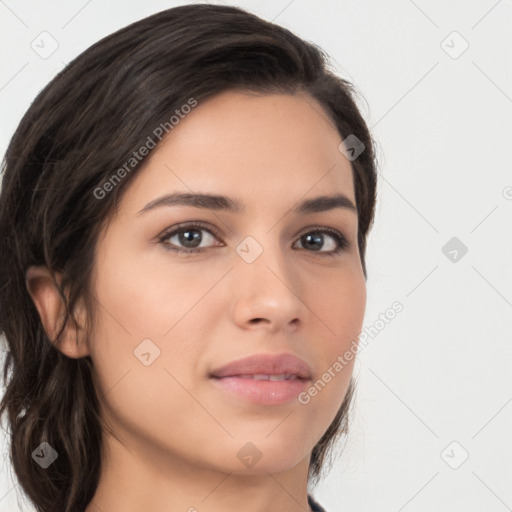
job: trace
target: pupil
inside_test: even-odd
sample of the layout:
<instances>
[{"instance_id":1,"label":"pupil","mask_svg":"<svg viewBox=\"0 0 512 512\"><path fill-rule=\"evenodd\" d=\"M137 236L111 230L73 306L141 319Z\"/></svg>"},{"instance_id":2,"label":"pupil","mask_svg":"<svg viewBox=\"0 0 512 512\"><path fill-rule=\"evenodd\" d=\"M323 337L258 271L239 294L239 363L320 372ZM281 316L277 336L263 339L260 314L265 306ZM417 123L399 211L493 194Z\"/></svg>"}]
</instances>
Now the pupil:
<instances>
[{"instance_id":1,"label":"pupil","mask_svg":"<svg viewBox=\"0 0 512 512\"><path fill-rule=\"evenodd\" d=\"M201 239L201 235L200 231L196 230L189 230L182 232L179 237L181 243L186 246L189 247L196 247L196 245L188 245L190 241L191 242L198 241L200 245Z\"/></svg>"},{"instance_id":2,"label":"pupil","mask_svg":"<svg viewBox=\"0 0 512 512\"><path fill-rule=\"evenodd\" d=\"M314 250L319 250L321 247L323 240L322 235L317 233L313 235L311 234L306 235L306 244L302 245L308 246ZM319 244L315 246L314 243L315 243Z\"/></svg>"}]
</instances>

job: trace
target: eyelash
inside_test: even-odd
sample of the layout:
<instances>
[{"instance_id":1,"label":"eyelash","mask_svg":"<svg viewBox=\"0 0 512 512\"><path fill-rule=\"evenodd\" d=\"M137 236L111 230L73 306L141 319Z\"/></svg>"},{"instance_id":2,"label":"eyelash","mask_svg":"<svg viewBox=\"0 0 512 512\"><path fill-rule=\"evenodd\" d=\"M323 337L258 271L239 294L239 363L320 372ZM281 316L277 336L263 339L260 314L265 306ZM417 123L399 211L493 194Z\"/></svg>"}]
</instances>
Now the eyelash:
<instances>
[{"instance_id":1,"label":"eyelash","mask_svg":"<svg viewBox=\"0 0 512 512\"><path fill-rule=\"evenodd\" d=\"M215 237L220 238L218 231L212 227L201 222L196 222L192 223L175 226L161 234L158 238L159 242L163 245L165 249L178 253L190 255L202 252L210 248L183 248L175 247L165 241L169 238L175 235L188 230L196 230L200 231L205 230ZM335 256L339 254L350 247L351 243L338 231L331 228L324 227L314 228L300 235L299 239L308 234L328 233L337 243L338 247L331 251L307 251L319 256Z\"/></svg>"}]
</instances>

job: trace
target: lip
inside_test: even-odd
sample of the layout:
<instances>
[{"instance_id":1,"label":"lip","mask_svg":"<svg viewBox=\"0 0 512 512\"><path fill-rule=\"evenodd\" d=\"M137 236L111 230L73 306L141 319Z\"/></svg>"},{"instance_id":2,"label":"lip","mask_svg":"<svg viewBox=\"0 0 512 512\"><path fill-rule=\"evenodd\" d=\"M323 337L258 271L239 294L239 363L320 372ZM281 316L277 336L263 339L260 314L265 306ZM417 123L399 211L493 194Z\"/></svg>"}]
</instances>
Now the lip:
<instances>
[{"instance_id":1,"label":"lip","mask_svg":"<svg viewBox=\"0 0 512 512\"><path fill-rule=\"evenodd\" d=\"M258 354L231 362L226 365L211 372L210 378L216 387L225 392L256 404L267 405L276 405L286 403L297 397L312 380L312 371L307 363L294 355L285 353L276 355L270 354ZM255 375L261 374L272 375L288 374L297 377L289 380L272 381L268 380L257 380L242 376Z\"/></svg>"},{"instance_id":2,"label":"lip","mask_svg":"<svg viewBox=\"0 0 512 512\"><path fill-rule=\"evenodd\" d=\"M295 375L302 379L312 379L312 370L306 362L292 354L286 353L280 354L257 354L237 360L231 362L226 365L214 370L210 373L210 377L222 378L225 377L231 377L239 375L247 375L266 374L270 375L289 374Z\"/></svg>"}]
</instances>

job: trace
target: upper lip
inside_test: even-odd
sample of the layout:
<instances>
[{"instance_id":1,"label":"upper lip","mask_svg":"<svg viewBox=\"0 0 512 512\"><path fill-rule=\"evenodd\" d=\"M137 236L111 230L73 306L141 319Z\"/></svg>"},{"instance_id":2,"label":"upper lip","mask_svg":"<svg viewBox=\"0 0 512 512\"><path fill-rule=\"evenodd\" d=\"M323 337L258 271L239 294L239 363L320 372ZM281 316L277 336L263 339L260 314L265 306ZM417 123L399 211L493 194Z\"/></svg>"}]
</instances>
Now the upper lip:
<instances>
[{"instance_id":1,"label":"upper lip","mask_svg":"<svg viewBox=\"0 0 512 512\"><path fill-rule=\"evenodd\" d=\"M214 370L210 373L210 377L220 378L239 375L254 375L258 374L265 375L277 375L284 374L295 375L300 378L305 379L311 379L312 375L311 369L307 363L301 359L291 354L284 353L282 354L257 354L233 361L221 367Z\"/></svg>"}]
</instances>

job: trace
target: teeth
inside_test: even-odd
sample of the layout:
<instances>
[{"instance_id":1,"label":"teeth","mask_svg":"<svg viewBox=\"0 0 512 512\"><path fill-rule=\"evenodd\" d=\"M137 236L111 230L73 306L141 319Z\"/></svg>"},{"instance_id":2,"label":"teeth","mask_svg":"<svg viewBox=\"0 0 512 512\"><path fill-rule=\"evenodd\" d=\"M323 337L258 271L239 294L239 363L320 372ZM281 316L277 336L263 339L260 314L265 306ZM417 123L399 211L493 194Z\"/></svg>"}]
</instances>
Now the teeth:
<instances>
[{"instance_id":1,"label":"teeth","mask_svg":"<svg viewBox=\"0 0 512 512\"><path fill-rule=\"evenodd\" d=\"M279 375L269 375L269 380L274 381L278 381L287 379L285 374L281 374Z\"/></svg>"},{"instance_id":2,"label":"teeth","mask_svg":"<svg viewBox=\"0 0 512 512\"><path fill-rule=\"evenodd\" d=\"M297 376L296 375L286 374L272 375L262 374L256 374L252 375L239 375L239 377L244 378L256 380L268 380L273 381L292 380L296 380Z\"/></svg>"}]
</instances>

